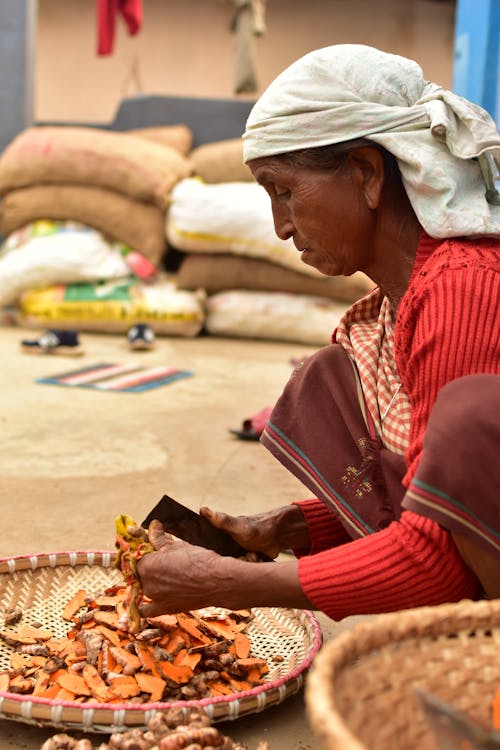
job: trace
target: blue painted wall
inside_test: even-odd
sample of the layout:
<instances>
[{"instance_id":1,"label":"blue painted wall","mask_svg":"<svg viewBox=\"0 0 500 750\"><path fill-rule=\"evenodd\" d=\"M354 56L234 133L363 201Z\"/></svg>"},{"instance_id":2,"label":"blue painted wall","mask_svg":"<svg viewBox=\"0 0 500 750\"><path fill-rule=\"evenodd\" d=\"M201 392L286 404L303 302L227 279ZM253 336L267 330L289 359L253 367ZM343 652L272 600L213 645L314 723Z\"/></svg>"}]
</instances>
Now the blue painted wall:
<instances>
[{"instance_id":1,"label":"blue painted wall","mask_svg":"<svg viewBox=\"0 0 500 750\"><path fill-rule=\"evenodd\" d=\"M496 121L500 124L500 99L499 84L500 78L499 55L500 29L500 0L457 0L455 32L455 50L453 84L453 91L485 108Z\"/></svg>"},{"instance_id":2,"label":"blue painted wall","mask_svg":"<svg viewBox=\"0 0 500 750\"><path fill-rule=\"evenodd\" d=\"M23 129L32 124L33 110L34 41L37 4L35 0L0 0L0 152Z\"/></svg>"}]
</instances>

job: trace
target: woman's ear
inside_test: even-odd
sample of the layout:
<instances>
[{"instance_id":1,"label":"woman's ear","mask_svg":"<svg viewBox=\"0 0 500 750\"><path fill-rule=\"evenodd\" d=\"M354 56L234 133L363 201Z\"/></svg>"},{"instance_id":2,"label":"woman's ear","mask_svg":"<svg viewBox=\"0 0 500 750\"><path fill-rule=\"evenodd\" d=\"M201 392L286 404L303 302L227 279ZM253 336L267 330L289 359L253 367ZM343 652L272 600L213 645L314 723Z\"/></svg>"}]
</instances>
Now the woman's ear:
<instances>
[{"instance_id":1,"label":"woman's ear","mask_svg":"<svg viewBox=\"0 0 500 750\"><path fill-rule=\"evenodd\" d=\"M355 180L357 180L367 205L371 209L375 209L379 207L384 183L384 166L382 154L376 147L365 146L354 148L349 152L347 162L351 169L351 172Z\"/></svg>"}]
</instances>

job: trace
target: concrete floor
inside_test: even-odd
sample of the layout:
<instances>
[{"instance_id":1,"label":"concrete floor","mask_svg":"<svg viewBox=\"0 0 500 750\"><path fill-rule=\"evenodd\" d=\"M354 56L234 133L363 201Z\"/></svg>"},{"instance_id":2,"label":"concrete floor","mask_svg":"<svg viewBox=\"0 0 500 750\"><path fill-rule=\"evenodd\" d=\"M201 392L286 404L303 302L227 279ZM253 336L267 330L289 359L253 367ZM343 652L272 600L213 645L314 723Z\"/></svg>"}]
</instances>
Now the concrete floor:
<instances>
[{"instance_id":1,"label":"concrete floor","mask_svg":"<svg viewBox=\"0 0 500 750\"><path fill-rule=\"evenodd\" d=\"M0 492L3 516L0 556L75 549L113 549L115 515L125 512L140 521L165 491L196 510L202 503L237 514L253 513L309 495L260 444L237 440L228 431L254 412L276 401L291 372L290 358L310 354L316 348L293 344L200 337L195 339L158 338L154 351L130 353L124 335L81 334L85 355L77 358L50 355L34 356L22 353L19 344L22 338L33 338L39 334L19 328L0 327L1 375L0 423L2 439L0 454ZM106 393L37 384L34 379L101 361L121 362L136 361L149 365L166 364L194 371L194 377L140 394ZM254 750L259 739L268 739L271 750L312 750L318 747L305 716L302 693L275 708L219 726L224 732ZM19 722L4 721L0 723L0 749L36 750L53 731L30 727ZM325 640L357 622L355 617L338 624L319 614ZM93 735L95 745L104 737Z\"/></svg>"}]
</instances>

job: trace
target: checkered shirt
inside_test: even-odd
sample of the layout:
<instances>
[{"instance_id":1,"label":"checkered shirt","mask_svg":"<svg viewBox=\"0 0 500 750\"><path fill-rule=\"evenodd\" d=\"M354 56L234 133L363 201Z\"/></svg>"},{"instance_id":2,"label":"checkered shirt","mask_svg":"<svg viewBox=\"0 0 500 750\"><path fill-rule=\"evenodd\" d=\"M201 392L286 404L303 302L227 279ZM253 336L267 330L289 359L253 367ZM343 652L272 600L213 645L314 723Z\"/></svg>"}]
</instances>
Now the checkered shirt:
<instances>
[{"instance_id":1,"label":"checkered shirt","mask_svg":"<svg viewBox=\"0 0 500 750\"><path fill-rule=\"evenodd\" d=\"M378 433L384 446L400 455L405 455L409 442L411 408L409 400L401 385L394 358L394 315L388 297L383 297L381 289L377 288L351 306L342 318L337 328L335 340L345 349L354 361L357 367L366 404L374 421Z\"/></svg>"}]
</instances>

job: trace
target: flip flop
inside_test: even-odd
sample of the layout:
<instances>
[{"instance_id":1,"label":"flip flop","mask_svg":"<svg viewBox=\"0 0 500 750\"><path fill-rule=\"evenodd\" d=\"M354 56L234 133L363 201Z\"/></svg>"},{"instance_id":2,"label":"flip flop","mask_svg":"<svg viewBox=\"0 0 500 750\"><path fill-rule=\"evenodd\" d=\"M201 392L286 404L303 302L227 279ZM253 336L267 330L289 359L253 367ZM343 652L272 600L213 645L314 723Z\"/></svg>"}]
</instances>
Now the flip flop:
<instances>
[{"instance_id":1,"label":"flip flop","mask_svg":"<svg viewBox=\"0 0 500 750\"><path fill-rule=\"evenodd\" d=\"M55 354L67 356L78 356L83 355L84 351L80 344L78 332L73 330L50 329L36 339L21 341L21 348L24 352L32 354Z\"/></svg>"},{"instance_id":2,"label":"flip flop","mask_svg":"<svg viewBox=\"0 0 500 750\"><path fill-rule=\"evenodd\" d=\"M240 439L252 441L258 441L264 429L272 410L272 407L266 407L243 421L240 429L230 429L231 433Z\"/></svg>"},{"instance_id":3,"label":"flip flop","mask_svg":"<svg viewBox=\"0 0 500 750\"><path fill-rule=\"evenodd\" d=\"M148 324L138 323L131 327L127 334L128 343L130 348L134 350L151 350L155 345L155 335L152 329Z\"/></svg>"}]
</instances>

